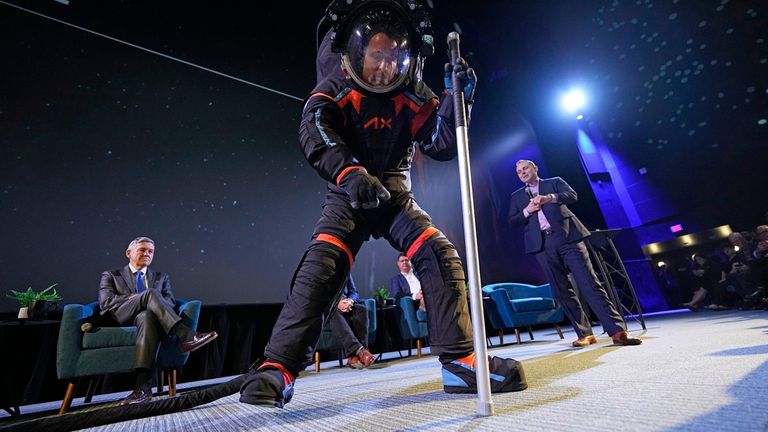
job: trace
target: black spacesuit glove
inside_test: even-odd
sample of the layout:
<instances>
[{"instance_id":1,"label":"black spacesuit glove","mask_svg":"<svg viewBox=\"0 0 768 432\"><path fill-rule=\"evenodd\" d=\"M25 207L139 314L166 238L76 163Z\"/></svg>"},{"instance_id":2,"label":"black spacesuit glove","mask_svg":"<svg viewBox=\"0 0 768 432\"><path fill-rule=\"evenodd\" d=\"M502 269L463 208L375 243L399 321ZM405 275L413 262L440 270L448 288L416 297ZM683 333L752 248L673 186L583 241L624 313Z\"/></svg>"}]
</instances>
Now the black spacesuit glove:
<instances>
[{"instance_id":1,"label":"black spacesuit glove","mask_svg":"<svg viewBox=\"0 0 768 432\"><path fill-rule=\"evenodd\" d=\"M386 201L390 199L390 194L376 177L370 175L362 166L351 166L344 169L339 175L337 179L337 185L349 195L352 209L367 209L379 207L380 201Z\"/></svg>"}]
</instances>

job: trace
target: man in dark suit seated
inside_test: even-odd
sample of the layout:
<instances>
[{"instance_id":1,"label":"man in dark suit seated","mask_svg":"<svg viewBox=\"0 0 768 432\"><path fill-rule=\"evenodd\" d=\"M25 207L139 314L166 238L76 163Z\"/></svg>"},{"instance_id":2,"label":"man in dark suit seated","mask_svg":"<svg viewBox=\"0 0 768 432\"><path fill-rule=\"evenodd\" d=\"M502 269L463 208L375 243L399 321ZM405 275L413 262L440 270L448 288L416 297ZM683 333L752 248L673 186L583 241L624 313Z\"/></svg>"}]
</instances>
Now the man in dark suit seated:
<instances>
[{"instance_id":1,"label":"man in dark suit seated","mask_svg":"<svg viewBox=\"0 0 768 432\"><path fill-rule=\"evenodd\" d=\"M545 179L538 178L538 167L531 160L519 160L516 165L517 175L525 186L512 193L508 217L509 223L514 226L524 225L525 252L529 254L534 254L545 273L559 302L579 338L571 343L577 347L587 346L596 342L589 319L582 307L578 295L568 280L568 272L572 274L582 295L598 318L603 328L617 345L639 345L642 341L627 334L624 322L599 281L593 269L584 240L590 233L566 205L577 202L577 193L560 177Z\"/></svg>"},{"instance_id":2,"label":"man in dark suit seated","mask_svg":"<svg viewBox=\"0 0 768 432\"><path fill-rule=\"evenodd\" d=\"M342 296L336 307L336 311L331 314L327 324L336 338L341 342L346 356L350 354L347 364L353 368L360 369L369 367L374 362L374 356L367 350L368 340L368 329L369 325L367 309L364 304L358 304L359 294L353 279L350 274L342 291Z\"/></svg>"},{"instance_id":3,"label":"man in dark suit seated","mask_svg":"<svg viewBox=\"0 0 768 432\"><path fill-rule=\"evenodd\" d=\"M124 405L147 402L152 399L151 380L152 372L162 337L166 334L176 336L181 352L191 352L214 340L217 336L217 332L203 333L196 332L181 323L181 318L174 310L175 302L168 274L148 269L153 259L155 248L153 240L147 237L137 237L130 243L125 253L130 262L124 268L102 272L99 293L99 303L102 315L108 315L123 326L137 326L137 337L134 358L134 367L136 374L136 383L133 392L120 403Z\"/></svg>"},{"instance_id":4,"label":"man in dark suit seated","mask_svg":"<svg viewBox=\"0 0 768 432\"><path fill-rule=\"evenodd\" d=\"M412 298L418 305L419 309L425 310L425 306L420 282L414 273L410 259L405 254L401 253L398 256L397 265L400 272L391 278L390 289L390 297L397 299L408 296Z\"/></svg>"}]
</instances>

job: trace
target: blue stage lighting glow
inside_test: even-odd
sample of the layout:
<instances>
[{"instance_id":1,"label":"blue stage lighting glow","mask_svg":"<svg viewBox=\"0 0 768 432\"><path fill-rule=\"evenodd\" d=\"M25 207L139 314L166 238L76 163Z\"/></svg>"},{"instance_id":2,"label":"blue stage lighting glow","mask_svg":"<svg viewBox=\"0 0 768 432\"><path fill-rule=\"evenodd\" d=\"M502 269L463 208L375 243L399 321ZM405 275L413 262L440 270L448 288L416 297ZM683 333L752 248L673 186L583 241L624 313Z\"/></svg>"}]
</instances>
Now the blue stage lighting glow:
<instances>
[{"instance_id":1,"label":"blue stage lighting glow","mask_svg":"<svg viewBox=\"0 0 768 432\"><path fill-rule=\"evenodd\" d=\"M584 92L580 89L572 89L562 97L561 102L563 109L570 113L576 113L581 114L580 111L586 104L586 96Z\"/></svg>"}]
</instances>

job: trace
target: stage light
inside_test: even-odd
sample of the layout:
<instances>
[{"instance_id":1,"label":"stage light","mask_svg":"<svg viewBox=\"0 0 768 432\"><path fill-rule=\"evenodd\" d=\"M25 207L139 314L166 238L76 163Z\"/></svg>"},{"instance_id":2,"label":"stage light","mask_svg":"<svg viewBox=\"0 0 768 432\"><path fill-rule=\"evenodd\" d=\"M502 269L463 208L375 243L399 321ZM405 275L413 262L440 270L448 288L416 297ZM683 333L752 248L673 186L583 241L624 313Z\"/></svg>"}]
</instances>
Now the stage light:
<instances>
[{"instance_id":1,"label":"stage light","mask_svg":"<svg viewBox=\"0 0 768 432\"><path fill-rule=\"evenodd\" d=\"M658 268L659 266L660 268L665 266L667 264L663 261L659 261L657 264Z\"/></svg>"},{"instance_id":2,"label":"stage light","mask_svg":"<svg viewBox=\"0 0 768 432\"><path fill-rule=\"evenodd\" d=\"M682 224L677 224L669 227L670 231L673 233L678 233L683 231L684 229Z\"/></svg>"},{"instance_id":3,"label":"stage light","mask_svg":"<svg viewBox=\"0 0 768 432\"><path fill-rule=\"evenodd\" d=\"M734 245L734 251L737 252L740 250L740 247L736 245Z\"/></svg>"},{"instance_id":4,"label":"stage light","mask_svg":"<svg viewBox=\"0 0 768 432\"><path fill-rule=\"evenodd\" d=\"M580 115L584 114L580 111L586 106L586 95L582 90L578 89L573 89L568 92L562 96L561 101L561 105L564 110L570 113Z\"/></svg>"}]
</instances>

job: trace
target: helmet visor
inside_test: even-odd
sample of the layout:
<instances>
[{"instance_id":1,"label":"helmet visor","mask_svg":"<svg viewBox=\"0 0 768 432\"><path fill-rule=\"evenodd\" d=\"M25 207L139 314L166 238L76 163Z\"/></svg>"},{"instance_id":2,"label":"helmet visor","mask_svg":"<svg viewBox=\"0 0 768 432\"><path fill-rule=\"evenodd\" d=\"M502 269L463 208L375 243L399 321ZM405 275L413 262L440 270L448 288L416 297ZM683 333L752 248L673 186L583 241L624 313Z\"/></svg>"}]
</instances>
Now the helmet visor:
<instances>
[{"instance_id":1,"label":"helmet visor","mask_svg":"<svg viewBox=\"0 0 768 432\"><path fill-rule=\"evenodd\" d=\"M373 10L358 18L352 25L345 48L345 53L349 73L357 82L370 90L379 92L391 90L402 82L408 72L410 64L410 35L406 25L401 22L398 15L388 10Z\"/></svg>"}]
</instances>

